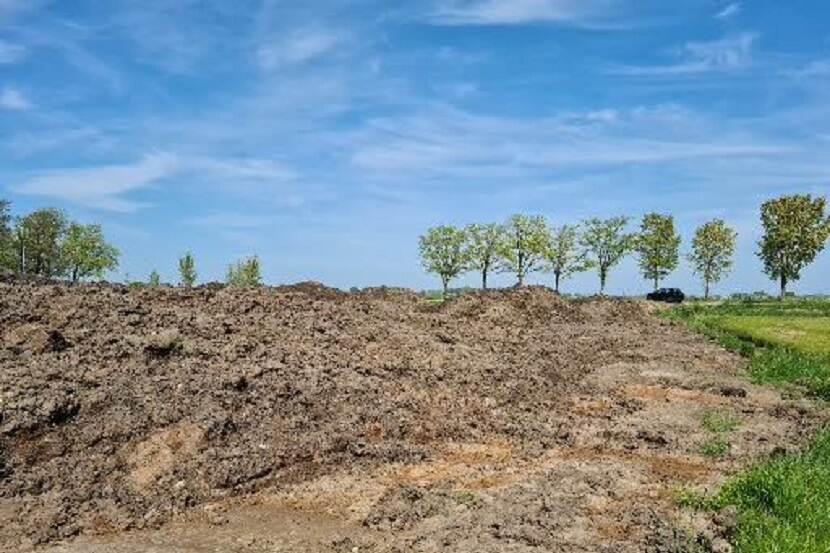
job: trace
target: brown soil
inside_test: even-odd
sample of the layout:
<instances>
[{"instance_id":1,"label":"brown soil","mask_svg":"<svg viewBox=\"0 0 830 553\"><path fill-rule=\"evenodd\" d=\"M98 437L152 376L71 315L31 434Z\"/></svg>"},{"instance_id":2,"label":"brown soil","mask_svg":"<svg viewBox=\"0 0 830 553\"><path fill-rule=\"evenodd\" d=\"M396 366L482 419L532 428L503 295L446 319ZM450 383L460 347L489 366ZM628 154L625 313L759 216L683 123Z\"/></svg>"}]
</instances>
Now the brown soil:
<instances>
[{"instance_id":1,"label":"brown soil","mask_svg":"<svg viewBox=\"0 0 830 553\"><path fill-rule=\"evenodd\" d=\"M504 551L629 552L678 550L684 522L673 505L672 494L681 486L710 488L747 460L801 444L823 420L819 409L804 399L784 399L779 392L749 384L739 375L743 361L681 328L660 319L643 303L605 300L569 302L539 288L468 295L433 309L410 292L383 288L350 295L313 284L257 290L231 290L216 285L192 290L83 286L0 284L0 551L208 553L213 552L500 552ZM708 437L700 419L712 409L731 412L741 420L726 458L712 461L699 453Z\"/></svg>"}]
</instances>

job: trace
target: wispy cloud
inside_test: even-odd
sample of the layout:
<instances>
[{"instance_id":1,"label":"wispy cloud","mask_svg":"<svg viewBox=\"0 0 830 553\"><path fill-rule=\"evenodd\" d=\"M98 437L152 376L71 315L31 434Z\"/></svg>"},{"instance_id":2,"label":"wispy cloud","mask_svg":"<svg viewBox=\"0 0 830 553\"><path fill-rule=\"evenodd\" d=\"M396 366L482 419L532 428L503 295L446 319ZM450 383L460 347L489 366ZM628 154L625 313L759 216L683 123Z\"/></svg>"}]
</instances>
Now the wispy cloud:
<instances>
[{"instance_id":1,"label":"wispy cloud","mask_svg":"<svg viewBox=\"0 0 830 553\"><path fill-rule=\"evenodd\" d=\"M789 71L789 75L801 78L807 78L826 77L830 76L830 59L822 59L809 62L808 64L801 68Z\"/></svg>"},{"instance_id":2,"label":"wispy cloud","mask_svg":"<svg viewBox=\"0 0 830 553\"><path fill-rule=\"evenodd\" d=\"M30 100L19 90L13 87L6 86L0 93L0 108L15 111L25 111L33 108L34 106Z\"/></svg>"},{"instance_id":3,"label":"wispy cloud","mask_svg":"<svg viewBox=\"0 0 830 553\"><path fill-rule=\"evenodd\" d=\"M751 66L753 49L758 37L757 33L743 33L735 36L729 36L718 40L705 42L688 42L677 51L675 56L681 58L679 62L669 65L635 66L625 66L612 69L612 73L635 76L678 76L717 72L732 72L742 70Z\"/></svg>"},{"instance_id":4,"label":"wispy cloud","mask_svg":"<svg viewBox=\"0 0 830 553\"><path fill-rule=\"evenodd\" d=\"M11 64L20 62L27 56L27 50L23 45L14 44L0 39L0 64Z\"/></svg>"},{"instance_id":5,"label":"wispy cloud","mask_svg":"<svg viewBox=\"0 0 830 553\"><path fill-rule=\"evenodd\" d=\"M612 0L440 0L430 16L432 22L443 25L510 25L545 22L575 23L597 21L605 18L616 3Z\"/></svg>"},{"instance_id":6,"label":"wispy cloud","mask_svg":"<svg viewBox=\"0 0 830 553\"><path fill-rule=\"evenodd\" d=\"M126 198L124 194L149 185L174 174L180 169L180 163L176 157L164 154L151 154L132 164L103 166L90 168L55 169L34 177L12 188L17 193L58 199L83 206L122 212L135 211L145 205Z\"/></svg>"},{"instance_id":7,"label":"wispy cloud","mask_svg":"<svg viewBox=\"0 0 830 553\"><path fill-rule=\"evenodd\" d=\"M738 2L734 2L727 5L714 16L718 19L728 19L733 17L739 14L742 9L742 5Z\"/></svg>"},{"instance_id":8,"label":"wispy cloud","mask_svg":"<svg viewBox=\"0 0 830 553\"><path fill-rule=\"evenodd\" d=\"M257 60L260 67L265 70L272 70L285 65L293 65L307 63L325 56L333 52L344 40L344 35L333 31L318 29L306 29L293 32L289 36L262 44L257 51Z\"/></svg>"},{"instance_id":9,"label":"wispy cloud","mask_svg":"<svg viewBox=\"0 0 830 553\"><path fill-rule=\"evenodd\" d=\"M130 199L129 194L143 188L162 183L173 177L187 176L188 180L204 183L221 182L231 187L245 183L287 183L296 177L294 172L280 164L269 160L230 159L155 153L145 156L134 163L83 168L54 169L34 176L12 188L17 193L58 199L86 207L123 212L136 211L148 204Z\"/></svg>"},{"instance_id":10,"label":"wispy cloud","mask_svg":"<svg viewBox=\"0 0 830 553\"><path fill-rule=\"evenodd\" d=\"M423 177L451 176L490 180L510 175L530 180L551 172L591 168L595 169L632 164L664 164L696 160L723 160L782 154L792 151L790 145L732 129L717 128L713 123L704 125L696 115L671 106L626 111L604 110L579 114L565 114L541 120L531 120L477 115L451 108L442 108L403 118L375 120L367 129L345 138L357 145L350 162L360 170L388 176L405 174Z\"/></svg>"}]
</instances>

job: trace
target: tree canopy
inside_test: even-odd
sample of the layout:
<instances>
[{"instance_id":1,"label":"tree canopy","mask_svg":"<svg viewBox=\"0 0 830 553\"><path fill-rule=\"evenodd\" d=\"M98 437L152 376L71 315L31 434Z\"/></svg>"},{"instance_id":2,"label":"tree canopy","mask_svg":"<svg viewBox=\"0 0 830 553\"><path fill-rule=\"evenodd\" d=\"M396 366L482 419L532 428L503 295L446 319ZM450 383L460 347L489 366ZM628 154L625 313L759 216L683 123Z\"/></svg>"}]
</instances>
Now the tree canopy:
<instances>
[{"instance_id":1,"label":"tree canopy","mask_svg":"<svg viewBox=\"0 0 830 553\"><path fill-rule=\"evenodd\" d=\"M449 282L468 269L468 254L466 246L467 236L465 231L456 227L448 225L444 225L429 229L419 240L419 248L422 265L427 272L438 275L442 281L443 293L447 295Z\"/></svg>"},{"instance_id":2,"label":"tree canopy","mask_svg":"<svg viewBox=\"0 0 830 553\"><path fill-rule=\"evenodd\" d=\"M252 256L229 266L227 273L227 283L233 286L259 286L262 284L261 263L258 256Z\"/></svg>"},{"instance_id":3,"label":"tree canopy","mask_svg":"<svg viewBox=\"0 0 830 553\"><path fill-rule=\"evenodd\" d=\"M676 230L673 217L656 213L649 213L644 216L636 242L636 249L639 255L639 267L645 279L653 281L655 291L659 288L660 281L673 272L679 266L679 248L681 239Z\"/></svg>"},{"instance_id":4,"label":"tree canopy","mask_svg":"<svg viewBox=\"0 0 830 553\"><path fill-rule=\"evenodd\" d=\"M72 282L92 277L101 279L107 271L115 269L118 265L120 254L119 250L106 242L102 229L99 225L84 225L76 223L70 223L61 247L62 266Z\"/></svg>"},{"instance_id":5,"label":"tree canopy","mask_svg":"<svg viewBox=\"0 0 830 553\"><path fill-rule=\"evenodd\" d=\"M495 223L487 224L471 224L466 227L468 269L481 272L482 278L482 289L486 290L488 286L488 276L498 263L500 251L504 250L505 231L503 226Z\"/></svg>"},{"instance_id":6,"label":"tree canopy","mask_svg":"<svg viewBox=\"0 0 830 553\"><path fill-rule=\"evenodd\" d=\"M62 243L70 223L62 211L50 208L38 210L22 218L19 223L16 230L16 241L21 252L22 264L25 275L49 279L61 276L64 271L62 256Z\"/></svg>"},{"instance_id":7,"label":"tree canopy","mask_svg":"<svg viewBox=\"0 0 830 553\"><path fill-rule=\"evenodd\" d=\"M600 280L600 293L604 294L608 276L611 268L618 264L623 258L631 252L636 243L636 236L625 232L629 220L626 216L607 219L592 218L585 222L581 242L587 253L592 266L597 268Z\"/></svg>"},{"instance_id":8,"label":"tree canopy","mask_svg":"<svg viewBox=\"0 0 830 553\"><path fill-rule=\"evenodd\" d=\"M182 285L188 288L194 286L197 280L197 275L195 258L191 252L188 252L179 259L178 265L180 277L180 281Z\"/></svg>"},{"instance_id":9,"label":"tree canopy","mask_svg":"<svg viewBox=\"0 0 830 553\"><path fill-rule=\"evenodd\" d=\"M692 243L692 250L688 257L694 272L702 278L704 285L704 299L709 298L711 284L721 281L731 270L736 245L737 233L722 220L716 219L703 225L696 230Z\"/></svg>"},{"instance_id":10,"label":"tree canopy","mask_svg":"<svg viewBox=\"0 0 830 553\"><path fill-rule=\"evenodd\" d=\"M765 202L761 208L761 217L764 233L760 241L758 254L764 264L764 271L771 278L779 282L781 298L785 297L788 283L799 280L803 269L811 264L824 247L830 235L830 218L825 214L826 201L824 197L813 198L809 195L790 195Z\"/></svg>"},{"instance_id":11,"label":"tree canopy","mask_svg":"<svg viewBox=\"0 0 830 553\"><path fill-rule=\"evenodd\" d=\"M551 233L549 245L546 251L546 256L550 270L554 276L555 291L559 294L561 282L576 273L589 269L591 265L587 258L587 254L579 245L579 227L572 225L564 225L554 229Z\"/></svg>"},{"instance_id":12,"label":"tree canopy","mask_svg":"<svg viewBox=\"0 0 830 553\"><path fill-rule=\"evenodd\" d=\"M518 214L512 216L504 226L505 238L500 248L500 267L501 271L515 274L517 278L517 286L523 286L525 279L530 273L541 270L544 266L546 252L549 244L549 229L546 219L542 216L529 216Z\"/></svg>"}]
</instances>

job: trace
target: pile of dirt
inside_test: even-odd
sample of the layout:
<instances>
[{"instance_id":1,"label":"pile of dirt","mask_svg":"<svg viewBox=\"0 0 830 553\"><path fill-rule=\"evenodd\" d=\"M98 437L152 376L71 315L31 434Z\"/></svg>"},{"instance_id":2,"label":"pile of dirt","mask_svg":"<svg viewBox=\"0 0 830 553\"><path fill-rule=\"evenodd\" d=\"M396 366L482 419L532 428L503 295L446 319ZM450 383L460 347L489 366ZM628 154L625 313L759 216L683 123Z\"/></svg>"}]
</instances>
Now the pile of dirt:
<instances>
[{"instance_id":1,"label":"pile of dirt","mask_svg":"<svg viewBox=\"0 0 830 553\"><path fill-rule=\"evenodd\" d=\"M0 548L151 527L210 506L258 493L285 494L286 505L315 503L322 494L315 483L346 477L359 484L351 511L366 532L393 533L373 544L377 551L418 550L419 536L433 535L450 549L488 528L490 542L476 541L476 550L498 550L499 544L550 547L565 544L567 520L584 516L573 501L627 476L602 451L619 451L624 459L683 440L656 420L640 420L651 393L646 387L623 389L638 362L667 379L685 377L667 369L688 368L697 388L730 381L740 361L680 329L657 320L635 302L604 300L569 302L543 288L466 295L438 307L429 307L411 292L381 289L346 294L314 283L271 289L234 289L214 286L192 289L0 284L0 519ZM491 503L459 494L458 489L498 489L543 475L533 487L510 488ZM816 425L812 411L804 407L779 426L784 441L799 441L792 428ZM647 526L660 502L622 514L617 526ZM596 461L590 475L574 476L567 450ZM679 462L657 465L646 459L651 475L687 471ZM399 472L380 489L362 489L391 467ZM620 533L619 540L640 548L651 536ZM420 476L410 479L399 476L408 466ZM638 419L641 433L623 427ZM778 398L768 408L781 409Z\"/></svg>"}]
</instances>

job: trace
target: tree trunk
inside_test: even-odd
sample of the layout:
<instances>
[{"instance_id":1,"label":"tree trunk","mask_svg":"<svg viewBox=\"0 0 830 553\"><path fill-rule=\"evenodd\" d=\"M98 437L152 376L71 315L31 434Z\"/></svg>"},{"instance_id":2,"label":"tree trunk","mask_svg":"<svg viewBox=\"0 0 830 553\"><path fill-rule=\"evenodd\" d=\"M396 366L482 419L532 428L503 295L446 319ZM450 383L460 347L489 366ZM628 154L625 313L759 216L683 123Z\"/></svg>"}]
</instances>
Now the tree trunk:
<instances>
[{"instance_id":1,"label":"tree trunk","mask_svg":"<svg viewBox=\"0 0 830 553\"><path fill-rule=\"evenodd\" d=\"M524 275L522 272L518 272L520 273L517 273L518 283L518 287L523 287L524 283Z\"/></svg>"},{"instance_id":2,"label":"tree trunk","mask_svg":"<svg viewBox=\"0 0 830 553\"><path fill-rule=\"evenodd\" d=\"M604 295L607 275L605 270L604 269L600 269L600 295Z\"/></svg>"},{"instance_id":3,"label":"tree trunk","mask_svg":"<svg viewBox=\"0 0 830 553\"><path fill-rule=\"evenodd\" d=\"M654 276L654 291L656 292L659 288L659 277Z\"/></svg>"},{"instance_id":4,"label":"tree trunk","mask_svg":"<svg viewBox=\"0 0 830 553\"><path fill-rule=\"evenodd\" d=\"M482 290L487 290L487 283L488 271L486 268L482 270Z\"/></svg>"},{"instance_id":5,"label":"tree trunk","mask_svg":"<svg viewBox=\"0 0 830 553\"><path fill-rule=\"evenodd\" d=\"M556 271L558 272L555 272L555 291L558 295L560 292L560 272Z\"/></svg>"},{"instance_id":6,"label":"tree trunk","mask_svg":"<svg viewBox=\"0 0 830 553\"><path fill-rule=\"evenodd\" d=\"M783 301L786 297L787 280L786 276L782 275L780 279L780 300Z\"/></svg>"},{"instance_id":7,"label":"tree trunk","mask_svg":"<svg viewBox=\"0 0 830 553\"><path fill-rule=\"evenodd\" d=\"M443 299L445 299L446 300L448 292L448 279L444 278L443 280L442 278L443 290Z\"/></svg>"},{"instance_id":8,"label":"tree trunk","mask_svg":"<svg viewBox=\"0 0 830 553\"><path fill-rule=\"evenodd\" d=\"M704 300L708 300L709 299L710 289L710 284L708 280L707 279L704 283Z\"/></svg>"}]
</instances>

